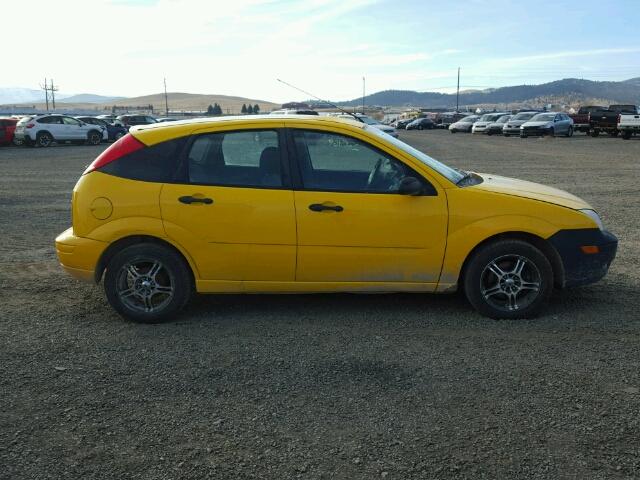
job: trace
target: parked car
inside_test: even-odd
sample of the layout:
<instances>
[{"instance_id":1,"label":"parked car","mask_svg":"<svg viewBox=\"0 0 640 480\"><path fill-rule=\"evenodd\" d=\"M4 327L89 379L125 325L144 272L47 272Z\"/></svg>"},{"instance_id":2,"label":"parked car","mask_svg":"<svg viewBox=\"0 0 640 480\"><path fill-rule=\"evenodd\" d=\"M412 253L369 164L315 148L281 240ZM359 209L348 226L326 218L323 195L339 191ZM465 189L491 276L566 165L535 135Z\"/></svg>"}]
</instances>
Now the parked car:
<instances>
[{"instance_id":1,"label":"parked car","mask_svg":"<svg viewBox=\"0 0 640 480\"><path fill-rule=\"evenodd\" d=\"M127 129L122 126L111 124L104 120L99 118L88 116L78 116L76 118L85 123L94 125L104 127L105 136L104 134L103 139L105 141L116 141L127 133Z\"/></svg>"},{"instance_id":2,"label":"parked car","mask_svg":"<svg viewBox=\"0 0 640 480\"><path fill-rule=\"evenodd\" d=\"M488 125L496 121L497 119L506 114L506 112L495 112L493 113L485 114L480 117L473 125L471 131L473 133L485 133Z\"/></svg>"},{"instance_id":3,"label":"parked car","mask_svg":"<svg viewBox=\"0 0 640 480\"><path fill-rule=\"evenodd\" d=\"M592 137L597 137L602 131L612 136L617 136L619 132L617 127L618 123L618 117L622 114L634 114L638 113L638 107L634 105L610 105L607 109L599 110L591 112L589 118L591 128L590 133Z\"/></svg>"},{"instance_id":4,"label":"parked car","mask_svg":"<svg viewBox=\"0 0 640 480\"><path fill-rule=\"evenodd\" d=\"M8 118L0 118L0 145L5 144L10 144L14 143L14 134L18 120L17 118L10 117Z\"/></svg>"},{"instance_id":5,"label":"parked car","mask_svg":"<svg viewBox=\"0 0 640 480\"><path fill-rule=\"evenodd\" d=\"M202 293L385 292L452 292L460 287L479 313L495 318L529 318L539 312L555 288L588 284L603 278L615 256L618 239L604 230L599 216L588 203L564 191L529 182L453 169L374 127L332 117L278 117L265 115L162 124L136 128L97 157L78 180L72 199L72 226L56 238L56 251L61 264L71 275L93 283L103 281L108 301L122 316L144 323L173 319L195 291Z\"/></svg>"},{"instance_id":6,"label":"parked car","mask_svg":"<svg viewBox=\"0 0 640 480\"><path fill-rule=\"evenodd\" d=\"M31 117L26 117L18 122L15 131L15 137L26 144L42 147L48 147L54 142L63 142L67 141L85 143L96 145L100 144L104 136L103 127L84 123L77 119L66 115L54 114L44 114Z\"/></svg>"},{"instance_id":7,"label":"parked car","mask_svg":"<svg viewBox=\"0 0 640 480\"><path fill-rule=\"evenodd\" d=\"M520 126L520 138L526 138L529 136L551 136L564 135L570 138L573 134L573 120L567 114L560 112L544 112L536 115Z\"/></svg>"},{"instance_id":8,"label":"parked car","mask_svg":"<svg viewBox=\"0 0 640 480\"><path fill-rule=\"evenodd\" d=\"M433 129L435 126L434 122L429 118L419 118L414 120L406 125L405 130L411 130L415 129L420 130L429 129Z\"/></svg>"},{"instance_id":9,"label":"parked car","mask_svg":"<svg viewBox=\"0 0 640 480\"><path fill-rule=\"evenodd\" d=\"M520 127L540 112L532 111L525 112L520 112L512 116L506 124L505 122L502 132L504 136L516 135L520 136Z\"/></svg>"},{"instance_id":10,"label":"parked car","mask_svg":"<svg viewBox=\"0 0 640 480\"><path fill-rule=\"evenodd\" d=\"M618 123L618 129L621 133L622 138L626 140L630 139L634 135L640 133L640 112L634 114L632 113L624 113L619 116Z\"/></svg>"},{"instance_id":11,"label":"parked car","mask_svg":"<svg viewBox=\"0 0 640 480\"><path fill-rule=\"evenodd\" d=\"M160 117L155 120L159 123L170 122L178 121L178 119L170 117Z\"/></svg>"},{"instance_id":12,"label":"parked car","mask_svg":"<svg viewBox=\"0 0 640 480\"><path fill-rule=\"evenodd\" d=\"M591 128L590 123L590 116L591 112L602 110L606 110L606 107L600 106L584 106L579 108L578 112L575 114L569 114L569 117L573 119L574 125L574 131L583 132L588 134Z\"/></svg>"},{"instance_id":13,"label":"parked car","mask_svg":"<svg viewBox=\"0 0 640 480\"><path fill-rule=\"evenodd\" d=\"M477 115L470 115L461 119L454 123L449 126L449 130L451 133L464 132L471 132L474 123L479 120L480 117Z\"/></svg>"},{"instance_id":14,"label":"parked car","mask_svg":"<svg viewBox=\"0 0 640 480\"><path fill-rule=\"evenodd\" d=\"M154 117L147 115L121 115L116 118L116 121L120 122L128 131L130 127L140 125L147 125L157 123L157 121Z\"/></svg>"},{"instance_id":15,"label":"parked car","mask_svg":"<svg viewBox=\"0 0 640 480\"><path fill-rule=\"evenodd\" d=\"M396 129L388 125L384 125L375 119L364 114L356 113L352 115L346 114L340 114L335 115L339 118L354 120L354 119L371 126L375 127L389 135L397 139L398 135Z\"/></svg>"},{"instance_id":16,"label":"parked car","mask_svg":"<svg viewBox=\"0 0 640 480\"><path fill-rule=\"evenodd\" d=\"M485 133L489 136L495 134L501 134L505 125L505 124L514 116L510 114L506 114L501 116L494 122L488 124L485 129Z\"/></svg>"},{"instance_id":17,"label":"parked car","mask_svg":"<svg viewBox=\"0 0 640 480\"><path fill-rule=\"evenodd\" d=\"M411 118L407 119L398 119L394 124L390 125L396 128L401 130L406 128L407 125L415 120L414 118Z\"/></svg>"}]
</instances>

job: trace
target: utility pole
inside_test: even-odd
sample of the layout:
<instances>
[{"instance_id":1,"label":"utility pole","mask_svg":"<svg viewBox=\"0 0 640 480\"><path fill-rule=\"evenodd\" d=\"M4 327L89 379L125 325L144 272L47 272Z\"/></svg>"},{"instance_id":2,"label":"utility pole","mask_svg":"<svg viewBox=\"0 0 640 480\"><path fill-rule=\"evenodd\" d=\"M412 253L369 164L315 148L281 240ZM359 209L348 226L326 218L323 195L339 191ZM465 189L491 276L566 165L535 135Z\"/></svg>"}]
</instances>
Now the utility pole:
<instances>
[{"instance_id":1,"label":"utility pole","mask_svg":"<svg viewBox=\"0 0 640 480\"><path fill-rule=\"evenodd\" d=\"M53 80L52 78L50 84L50 88L52 99L52 107L54 111L56 107L55 104L55 91L58 91L58 87L54 87Z\"/></svg>"},{"instance_id":2,"label":"utility pole","mask_svg":"<svg viewBox=\"0 0 640 480\"><path fill-rule=\"evenodd\" d=\"M456 113L460 112L459 111L459 98L460 78L460 67L458 67L457 80L457 84L456 103Z\"/></svg>"},{"instance_id":3,"label":"utility pole","mask_svg":"<svg viewBox=\"0 0 640 480\"><path fill-rule=\"evenodd\" d=\"M46 77L45 77L43 86L41 83L41 90L42 88L45 92L46 107L47 113L49 110L49 98L48 93L49 89L47 84L47 80Z\"/></svg>"},{"instance_id":4,"label":"utility pole","mask_svg":"<svg viewBox=\"0 0 640 480\"><path fill-rule=\"evenodd\" d=\"M362 105L362 113L364 116L365 112L365 78L363 75L362 79L363 83L363 88Z\"/></svg>"},{"instance_id":5,"label":"utility pole","mask_svg":"<svg viewBox=\"0 0 640 480\"><path fill-rule=\"evenodd\" d=\"M166 76L164 79L164 86L165 104L166 116L170 115L169 114L168 104L168 100L166 84Z\"/></svg>"}]
</instances>

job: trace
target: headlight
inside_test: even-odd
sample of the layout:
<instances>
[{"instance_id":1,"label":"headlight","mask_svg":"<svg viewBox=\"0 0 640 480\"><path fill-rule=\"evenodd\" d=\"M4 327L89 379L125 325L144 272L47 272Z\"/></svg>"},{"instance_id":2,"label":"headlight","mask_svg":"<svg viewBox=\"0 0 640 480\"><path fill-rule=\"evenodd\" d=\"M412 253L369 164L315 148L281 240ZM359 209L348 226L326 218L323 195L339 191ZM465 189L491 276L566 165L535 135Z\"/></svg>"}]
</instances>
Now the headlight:
<instances>
[{"instance_id":1,"label":"headlight","mask_svg":"<svg viewBox=\"0 0 640 480\"><path fill-rule=\"evenodd\" d=\"M593 210L589 209L580 209L582 210L578 210L587 216L595 222L600 230L604 229L602 220L601 219L597 213Z\"/></svg>"}]
</instances>

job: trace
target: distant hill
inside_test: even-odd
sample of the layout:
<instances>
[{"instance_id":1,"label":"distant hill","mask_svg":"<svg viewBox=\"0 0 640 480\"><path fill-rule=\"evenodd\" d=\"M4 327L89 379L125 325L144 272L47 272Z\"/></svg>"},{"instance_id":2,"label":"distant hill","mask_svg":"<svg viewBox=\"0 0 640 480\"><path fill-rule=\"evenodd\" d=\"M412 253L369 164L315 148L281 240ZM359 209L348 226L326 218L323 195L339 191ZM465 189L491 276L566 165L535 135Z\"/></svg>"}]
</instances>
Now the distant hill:
<instances>
[{"instance_id":1,"label":"distant hill","mask_svg":"<svg viewBox=\"0 0 640 480\"><path fill-rule=\"evenodd\" d=\"M217 103L221 106L224 113L240 113L243 104L250 105L258 104L261 111L268 112L274 109L280 108L280 105L267 101L242 97L211 94L194 94L178 92L167 93L169 108L171 110L199 111L206 110L208 106ZM119 106L134 106L153 105L154 109L160 110L164 110L165 104L164 92L156 94L124 99L113 102L108 102L108 106L114 105Z\"/></svg>"},{"instance_id":2,"label":"distant hill","mask_svg":"<svg viewBox=\"0 0 640 480\"><path fill-rule=\"evenodd\" d=\"M474 105L511 104L527 103L531 104L548 103L578 103L595 99L612 103L627 103L640 104L640 77L619 82L607 81L595 81L570 78L537 85L522 85L475 91L460 91L459 106ZM365 103L369 105L392 106L440 107L450 108L456 106L456 95L433 92L423 92L400 90L385 90L365 97ZM356 106L362 104L362 97L341 104L347 106Z\"/></svg>"},{"instance_id":3,"label":"distant hill","mask_svg":"<svg viewBox=\"0 0 640 480\"><path fill-rule=\"evenodd\" d=\"M43 102L45 98L44 90L39 90L24 88L0 88L0 104L18 104L32 102Z\"/></svg>"},{"instance_id":4,"label":"distant hill","mask_svg":"<svg viewBox=\"0 0 640 480\"><path fill-rule=\"evenodd\" d=\"M67 97L62 98L60 102L69 103L81 103L98 104L117 101L125 99L127 97L117 97L105 96L93 94L80 94L74 95Z\"/></svg>"}]
</instances>

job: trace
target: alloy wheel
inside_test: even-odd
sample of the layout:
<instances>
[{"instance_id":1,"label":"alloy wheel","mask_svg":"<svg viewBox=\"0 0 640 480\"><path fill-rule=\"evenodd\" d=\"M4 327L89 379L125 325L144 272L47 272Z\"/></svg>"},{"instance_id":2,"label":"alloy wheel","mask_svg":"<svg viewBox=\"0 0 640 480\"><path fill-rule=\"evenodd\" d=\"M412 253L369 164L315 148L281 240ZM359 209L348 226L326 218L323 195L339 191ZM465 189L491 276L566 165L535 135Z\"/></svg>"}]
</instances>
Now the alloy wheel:
<instances>
[{"instance_id":1,"label":"alloy wheel","mask_svg":"<svg viewBox=\"0 0 640 480\"><path fill-rule=\"evenodd\" d=\"M504 255L494 259L486 265L480 277L480 291L485 301L494 308L504 312L508 312L525 309L535 301L539 294L541 287L541 275L536 265L526 257L519 255Z\"/></svg>"},{"instance_id":2,"label":"alloy wheel","mask_svg":"<svg viewBox=\"0 0 640 480\"><path fill-rule=\"evenodd\" d=\"M174 278L163 264L155 260L140 259L125 264L119 271L116 286L118 296L123 303L133 310L142 312L151 313L161 310L170 302L174 294Z\"/></svg>"}]
</instances>

